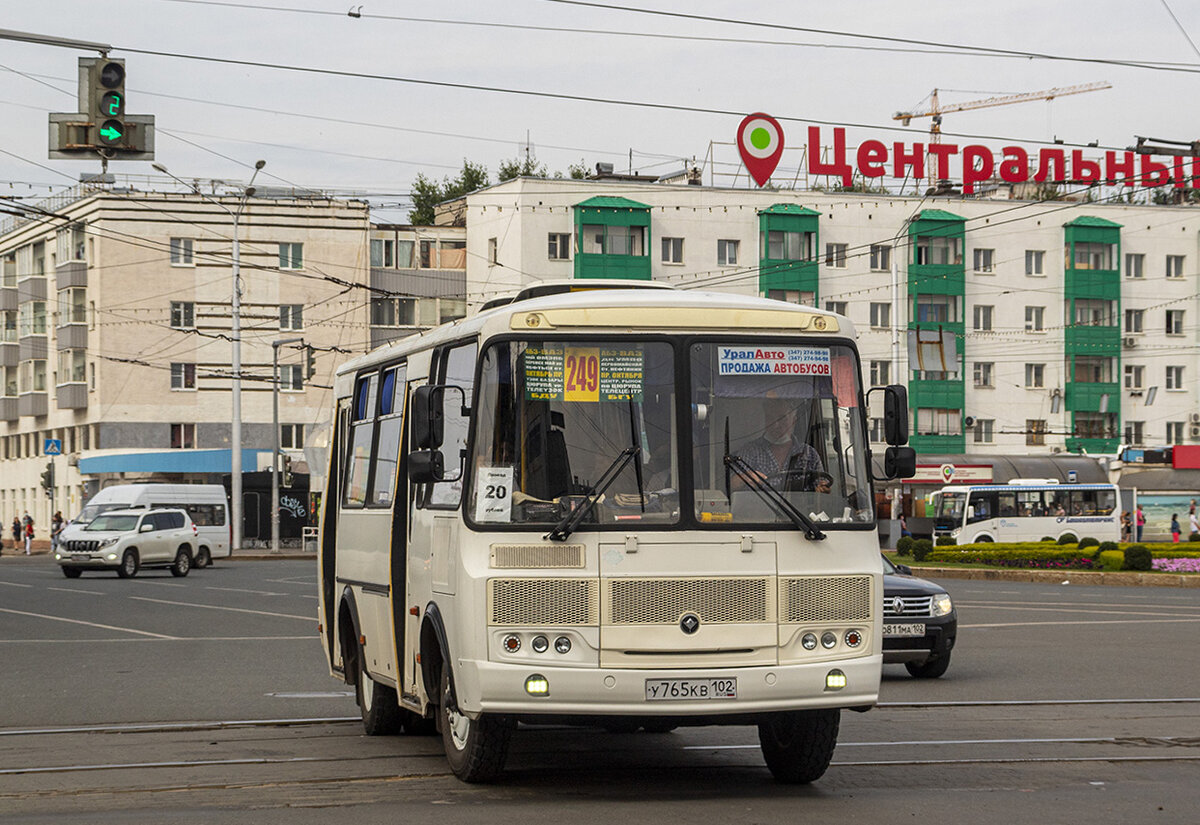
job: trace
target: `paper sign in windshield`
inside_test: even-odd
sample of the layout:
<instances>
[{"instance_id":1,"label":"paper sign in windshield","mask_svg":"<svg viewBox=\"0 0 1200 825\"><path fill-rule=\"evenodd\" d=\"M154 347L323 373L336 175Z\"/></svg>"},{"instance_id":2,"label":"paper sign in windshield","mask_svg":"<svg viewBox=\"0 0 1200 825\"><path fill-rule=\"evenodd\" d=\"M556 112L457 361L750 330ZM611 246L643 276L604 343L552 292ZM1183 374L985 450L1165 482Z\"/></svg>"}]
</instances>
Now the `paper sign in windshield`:
<instances>
[{"instance_id":1,"label":"paper sign in windshield","mask_svg":"<svg viewBox=\"0 0 1200 825\"><path fill-rule=\"evenodd\" d=\"M527 400L557 400L588 403L622 401L641 401L644 387L644 355L640 349L581 347L566 347L557 348L527 348L523 355L525 374L525 396Z\"/></svg>"},{"instance_id":2,"label":"paper sign in windshield","mask_svg":"<svg viewBox=\"0 0 1200 825\"><path fill-rule=\"evenodd\" d=\"M810 347L721 346L719 350L719 375L763 375L828 376L832 375L830 348Z\"/></svg>"}]
</instances>

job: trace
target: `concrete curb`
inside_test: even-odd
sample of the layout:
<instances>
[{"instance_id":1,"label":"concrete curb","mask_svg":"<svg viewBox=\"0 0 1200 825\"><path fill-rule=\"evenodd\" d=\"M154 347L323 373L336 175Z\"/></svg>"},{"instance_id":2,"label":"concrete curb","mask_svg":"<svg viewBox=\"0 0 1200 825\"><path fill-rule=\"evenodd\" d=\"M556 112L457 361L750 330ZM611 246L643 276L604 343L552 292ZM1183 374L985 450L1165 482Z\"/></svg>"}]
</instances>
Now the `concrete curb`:
<instances>
[{"instance_id":1,"label":"concrete curb","mask_svg":"<svg viewBox=\"0 0 1200 825\"><path fill-rule=\"evenodd\" d=\"M913 567L913 574L923 578L945 578L975 580L1006 581L1061 584L1116 586L1146 586L1195 588L1200 587L1200 575L1133 572L1099 572L1072 570L972 569Z\"/></svg>"}]
</instances>

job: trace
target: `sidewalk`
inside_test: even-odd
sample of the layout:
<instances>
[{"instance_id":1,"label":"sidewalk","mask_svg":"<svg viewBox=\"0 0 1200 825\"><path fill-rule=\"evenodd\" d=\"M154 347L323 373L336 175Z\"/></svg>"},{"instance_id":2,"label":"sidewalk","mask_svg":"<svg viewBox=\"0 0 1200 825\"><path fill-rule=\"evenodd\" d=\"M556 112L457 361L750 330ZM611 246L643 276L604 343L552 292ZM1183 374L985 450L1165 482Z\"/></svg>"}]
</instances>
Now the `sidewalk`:
<instances>
[{"instance_id":1,"label":"sidewalk","mask_svg":"<svg viewBox=\"0 0 1200 825\"><path fill-rule=\"evenodd\" d=\"M317 556L316 552L307 552L294 548L286 548L277 553L261 548L246 548L233 551L230 557L216 560L220 562L274 560L316 560ZM52 561L52 555L49 540L35 540L32 545L31 555L26 556L22 547L14 551L10 546L12 541L5 541L0 552L0 564L12 559Z\"/></svg>"}]
</instances>

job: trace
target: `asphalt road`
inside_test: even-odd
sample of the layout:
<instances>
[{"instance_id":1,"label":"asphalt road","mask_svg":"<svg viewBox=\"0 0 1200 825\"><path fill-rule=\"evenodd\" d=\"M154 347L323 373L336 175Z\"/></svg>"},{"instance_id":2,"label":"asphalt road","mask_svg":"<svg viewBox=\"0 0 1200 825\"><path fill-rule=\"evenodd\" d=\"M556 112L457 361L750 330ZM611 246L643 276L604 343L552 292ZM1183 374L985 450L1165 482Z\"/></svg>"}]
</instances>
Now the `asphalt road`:
<instances>
[{"instance_id":1,"label":"asphalt road","mask_svg":"<svg viewBox=\"0 0 1200 825\"><path fill-rule=\"evenodd\" d=\"M355 818L359 822L512 822L576 820L582 823L689 821L782 822L819 817L868 822L933 818L970 823L1193 822L1200 805L1200 644L1200 590L1094 587L945 580L960 610L959 644L947 675L937 680L911 680L902 666L886 666L880 707L866 714L845 713L834 763L824 778L808 788L779 787L765 770L752 728L692 728L658 736L553 726L519 730L503 781L491 786L465 786L448 773L437 737L363 737L350 690L327 674L316 633L315 575L311 561L230 562L177 580L165 571L145 571L130 581L99 573L67 581L46 558L12 559L6 555L0 562L0 805L6 823L307 823Z\"/></svg>"}]
</instances>

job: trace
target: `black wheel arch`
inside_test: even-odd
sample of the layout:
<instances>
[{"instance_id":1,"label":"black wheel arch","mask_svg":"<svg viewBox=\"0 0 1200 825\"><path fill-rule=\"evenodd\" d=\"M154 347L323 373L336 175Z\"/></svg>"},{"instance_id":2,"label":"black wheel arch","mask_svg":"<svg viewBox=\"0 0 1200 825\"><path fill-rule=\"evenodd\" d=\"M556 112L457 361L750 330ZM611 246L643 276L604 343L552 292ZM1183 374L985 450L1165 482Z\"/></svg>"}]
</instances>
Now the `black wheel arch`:
<instances>
[{"instance_id":1,"label":"black wheel arch","mask_svg":"<svg viewBox=\"0 0 1200 825\"><path fill-rule=\"evenodd\" d=\"M427 697L440 697L441 687L439 683L439 674L444 663L451 661L447 634L444 621L436 602L431 602L426 606L420 632L420 658L423 682ZM453 677L451 673L450 678L450 690L454 690Z\"/></svg>"},{"instance_id":2,"label":"black wheel arch","mask_svg":"<svg viewBox=\"0 0 1200 825\"><path fill-rule=\"evenodd\" d=\"M350 663L355 663L358 655L359 640L362 635L356 600L351 588L347 586L343 589L338 608L338 637L341 649L343 678L346 684L357 684L357 667L349 667Z\"/></svg>"}]
</instances>

